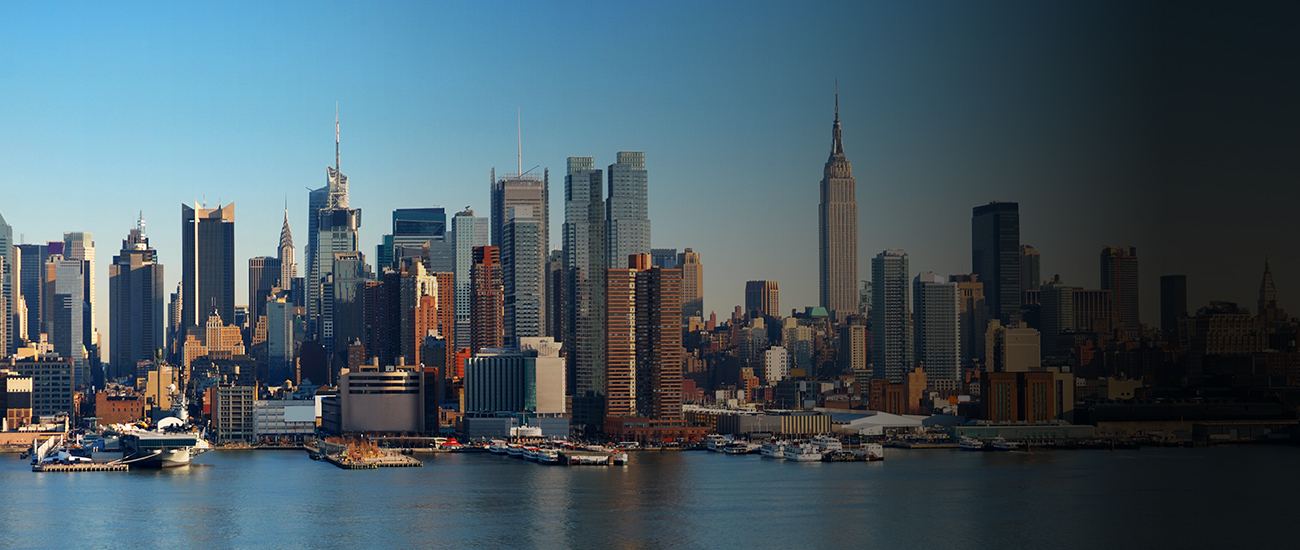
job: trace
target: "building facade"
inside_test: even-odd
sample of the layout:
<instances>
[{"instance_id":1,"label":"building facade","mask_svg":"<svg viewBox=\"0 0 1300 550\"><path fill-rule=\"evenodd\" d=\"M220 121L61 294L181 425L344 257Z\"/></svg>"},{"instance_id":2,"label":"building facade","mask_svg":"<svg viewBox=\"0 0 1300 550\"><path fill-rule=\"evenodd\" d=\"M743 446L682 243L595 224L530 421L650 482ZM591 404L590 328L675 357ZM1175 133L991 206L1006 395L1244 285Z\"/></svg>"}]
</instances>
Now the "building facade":
<instances>
[{"instance_id":1,"label":"building facade","mask_svg":"<svg viewBox=\"0 0 1300 550\"><path fill-rule=\"evenodd\" d=\"M856 182L852 175L851 165L845 154L842 139L841 125L838 116L838 94L836 94L835 118L833 124L833 140L831 153L825 165L820 187L819 224L819 278L820 304L839 320L842 315L859 312L858 279L858 267Z\"/></svg>"},{"instance_id":2,"label":"building facade","mask_svg":"<svg viewBox=\"0 0 1300 550\"><path fill-rule=\"evenodd\" d=\"M606 260L608 269L625 268L627 259L631 255L649 254L651 245L651 225L648 215L648 174L646 169L644 152L634 151L619 151L616 156L616 162L608 167L608 194L606 200Z\"/></svg>"},{"instance_id":3,"label":"building facade","mask_svg":"<svg viewBox=\"0 0 1300 550\"><path fill-rule=\"evenodd\" d=\"M1112 309L1115 321L1114 327L1123 329L1129 337L1135 338L1141 335L1141 324L1139 314L1139 294L1138 261L1136 247L1130 246L1104 247L1100 255L1101 281L1101 289L1111 291Z\"/></svg>"},{"instance_id":4,"label":"building facade","mask_svg":"<svg viewBox=\"0 0 1300 550\"><path fill-rule=\"evenodd\" d=\"M957 283L946 281L944 277L932 272L917 274L913 283L914 317L914 359L919 361L928 380L932 383L939 381L955 382L960 379L960 295Z\"/></svg>"},{"instance_id":5,"label":"building facade","mask_svg":"<svg viewBox=\"0 0 1300 550\"><path fill-rule=\"evenodd\" d=\"M164 292L163 266L157 262L157 252L149 246L142 218L123 242L121 250L113 259L109 269L111 366L113 370L112 378L133 377L137 362L154 360L157 352L165 348L164 333L165 322L163 298Z\"/></svg>"},{"instance_id":6,"label":"building facade","mask_svg":"<svg viewBox=\"0 0 1300 550\"><path fill-rule=\"evenodd\" d=\"M991 316L1006 323L1019 309L1021 303L1020 276L1020 233L1018 203L1008 202L993 202L973 209L972 226L972 271L984 285L984 292Z\"/></svg>"},{"instance_id":7,"label":"building facade","mask_svg":"<svg viewBox=\"0 0 1300 550\"><path fill-rule=\"evenodd\" d=\"M913 335L910 308L908 276L908 256L902 249L887 249L872 259L873 298L872 315L872 333L873 337L872 358L873 378L885 378L900 384L913 365L914 348L912 342Z\"/></svg>"}]
</instances>

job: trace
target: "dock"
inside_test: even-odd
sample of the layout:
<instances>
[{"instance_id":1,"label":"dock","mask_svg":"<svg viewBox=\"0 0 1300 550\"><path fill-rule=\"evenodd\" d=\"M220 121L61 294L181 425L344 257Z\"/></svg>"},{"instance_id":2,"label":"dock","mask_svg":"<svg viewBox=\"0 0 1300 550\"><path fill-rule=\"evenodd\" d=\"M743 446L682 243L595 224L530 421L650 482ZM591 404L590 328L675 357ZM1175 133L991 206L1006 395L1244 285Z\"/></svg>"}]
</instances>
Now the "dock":
<instances>
[{"instance_id":1,"label":"dock","mask_svg":"<svg viewBox=\"0 0 1300 550\"><path fill-rule=\"evenodd\" d=\"M386 467L423 467L423 462L410 456L380 449L372 444L359 442L323 441L314 449L307 447L308 451L317 455L321 459L342 469L354 470L359 469L374 469Z\"/></svg>"},{"instance_id":2,"label":"dock","mask_svg":"<svg viewBox=\"0 0 1300 550\"><path fill-rule=\"evenodd\" d=\"M32 472L125 472L129 471L129 465L116 461L105 463L85 463L63 464L52 464L36 465L32 466Z\"/></svg>"}]
</instances>

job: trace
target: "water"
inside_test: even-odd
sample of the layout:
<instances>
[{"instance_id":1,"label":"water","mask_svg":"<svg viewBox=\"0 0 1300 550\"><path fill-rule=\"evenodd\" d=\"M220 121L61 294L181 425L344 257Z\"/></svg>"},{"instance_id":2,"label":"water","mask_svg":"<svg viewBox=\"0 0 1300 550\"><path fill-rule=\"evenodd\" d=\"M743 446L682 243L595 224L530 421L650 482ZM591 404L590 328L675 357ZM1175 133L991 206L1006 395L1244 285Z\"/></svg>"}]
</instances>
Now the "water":
<instances>
[{"instance_id":1,"label":"water","mask_svg":"<svg viewBox=\"0 0 1300 550\"><path fill-rule=\"evenodd\" d=\"M188 468L122 473L35 473L16 455L0 455L0 547L120 548L124 547L425 548L1230 548L1244 545L1290 547L1300 485L1300 447L1225 447L1221 448L1011 453L970 453L946 450L887 450L887 461L872 463L795 463L701 452L633 453L628 467L547 467L490 454L455 454L426 457L425 467L344 471L295 451L220 451L202 455Z\"/></svg>"}]
</instances>

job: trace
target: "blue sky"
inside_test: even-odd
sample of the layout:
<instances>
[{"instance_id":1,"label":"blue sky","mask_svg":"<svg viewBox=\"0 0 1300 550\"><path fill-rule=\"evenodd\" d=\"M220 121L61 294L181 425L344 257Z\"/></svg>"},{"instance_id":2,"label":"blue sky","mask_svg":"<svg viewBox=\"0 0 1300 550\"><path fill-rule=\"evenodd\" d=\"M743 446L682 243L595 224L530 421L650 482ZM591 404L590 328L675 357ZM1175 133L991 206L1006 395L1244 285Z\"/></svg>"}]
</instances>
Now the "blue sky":
<instances>
[{"instance_id":1,"label":"blue sky","mask_svg":"<svg viewBox=\"0 0 1300 550\"><path fill-rule=\"evenodd\" d=\"M1127 3L834 3L688 2L556 4L296 3L0 4L0 213L28 243L59 239L64 231L92 231L97 243L100 333L107 333L107 266L141 209L172 286L179 280L180 202L236 203L237 304L247 302L246 258L274 253L286 197L296 243L305 244L307 188L321 187L333 155L335 101L342 112L342 170L350 176L352 206L363 209L362 242L370 262L394 208L438 205L487 213L489 169L516 170L516 111L522 112L523 164L552 170L552 245L559 247L565 157L590 154L603 167L621 150L646 151L654 247L697 249L706 267L706 309L724 314L742 301L745 279L778 280L783 310L815 304L818 182L830 145L834 85L838 79L845 146L858 183L861 278L868 278L870 257L888 247L908 250L912 272L969 273L970 208L994 200L1021 202L1022 241L1041 250L1044 278L1059 272L1067 283L1094 288L1098 283L1097 254L1104 245L1137 245L1142 262L1142 318L1158 323L1158 276L1186 272L1193 308L1210 299L1233 299L1253 307L1262 256L1272 250L1281 297L1300 297L1285 241L1252 240L1233 253L1233 270L1213 268L1169 230L1168 182L1160 173L1168 112L1155 107L1169 80L1167 8ZM1271 176L1294 181L1293 162ZM1215 207L1192 196L1188 212ZM1243 208L1260 196L1242 192Z\"/></svg>"}]
</instances>

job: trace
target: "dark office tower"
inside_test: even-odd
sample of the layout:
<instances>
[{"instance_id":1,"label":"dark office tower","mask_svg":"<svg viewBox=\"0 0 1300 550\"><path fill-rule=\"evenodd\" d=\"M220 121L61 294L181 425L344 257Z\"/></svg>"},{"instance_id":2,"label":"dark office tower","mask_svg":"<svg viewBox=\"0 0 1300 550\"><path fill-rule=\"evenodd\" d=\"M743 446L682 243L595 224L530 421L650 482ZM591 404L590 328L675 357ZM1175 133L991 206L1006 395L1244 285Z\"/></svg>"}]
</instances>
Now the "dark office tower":
<instances>
[{"instance_id":1,"label":"dark office tower","mask_svg":"<svg viewBox=\"0 0 1300 550\"><path fill-rule=\"evenodd\" d=\"M901 384L913 365L913 332L909 305L908 256L903 250L889 249L882 252L872 259L873 300L872 311L872 333L873 337L872 360L873 378L885 378Z\"/></svg>"},{"instance_id":2,"label":"dark office tower","mask_svg":"<svg viewBox=\"0 0 1300 550\"><path fill-rule=\"evenodd\" d=\"M478 353L481 349L502 347L503 339L503 291L501 279L501 268L498 247L494 246L474 247L471 274L471 353Z\"/></svg>"},{"instance_id":3,"label":"dark office tower","mask_svg":"<svg viewBox=\"0 0 1300 550\"><path fill-rule=\"evenodd\" d=\"M1161 294L1160 298L1161 308L1161 329L1168 334L1178 334L1178 319L1188 314L1186 302L1186 275L1168 275L1161 277Z\"/></svg>"},{"instance_id":4,"label":"dark office tower","mask_svg":"<svg viewBox=\"0 0 1300 550\"><path fill-rule=\"evenodd\" d=\"M278 258L270 257L254 257L249 259L249 296L250 326L255 326L259 317L266 315L266 302L281 277L281 265Z\"/></svg>"},{"instance_id":5,"label":"dark office tower","mask_svg":"<svg viewBox=\"0 0 1300 550\"><path fill-rule=\"evenodd\" d=\"M167 332L165 341L168 348L166 356L173 364L181 364L183 357L179 355L183 353L182 346L184 341L182 320L183 302L183 283L178 283L174 292L169 295L167 309Z\"/></svg>"},{"instance_id":6,"label":"dark office tower","mask_svg":"<svg viewBox=\"0 0 1300 550\"><path fill-rule=\"evenodd\" d=\"M88 349L93 342L97 326L94 313L96 304L95 257L95 249L92 234L87 232L64 232L64 260L75 260L82 261L84 265L83 270L85 274L83 281L83 331Z\"/></svg>"},{"instance_id":7,"label":"dark office tower","mask_svg":"<svg viewBox=\"0 0 1300 550\"><path fill-rule=\"evenodd\" d=\"M1257 305L1257 315L1265 315L1266 311L1270 309L1276 309L1278 305L1273 277L1271 271L1271 264L1266 256L1263 275L1261 280Z\"/></svg>"},{"instance_id":8,"label":"dark office tower","mask_svg":"<svg viewBox=\"0 0 1300 550\"><path fill-rule=\"evenodd\" d=\"M1051 363L1057 363L1068 358L1069 348L1060 346L1060 335L1065 332L1075 330L1074 296L1076 289L1061 282L1059 275L1040 288L1040 321L1041 327L1040 350L1043 359L1052 358L1057 359Z\"/></svg>"},{"instance_id":9,"label":"dark office tower","mask_svg":"<svg viewBox=\"0 0 1300 550\"><path fill-rule=\"evenodd\" d=\"M820 187L819 226L819 272L820 304L838 321L859 311L858 278L858 267L856 182L852 175L851 165L845 156L838 113L838 93L836 93L832 151L825 165Z\"/></svg>"},{"instance_id":10,"label":"dark office tower","mask_svg":"<svg viewBox=\"0 0 1300 550\"><path fill-rule=\"evenodd\" d=\"M984 285L984 292L989 308L991 318L1000 319L1005 324L1019 308L1021 302L1019 256L1019 224L1018 203L1002 202L993 202L973 209L972 228L972 271Z\"/></svg>"},{"instance_id":11,"label":"dark office tower","mask_svg":"<svg viewBox=\"0 0 1300 550\"><path fill-rule=\"evenodd\" d=\"M959 296L959 306L961 341L961 359L964 364L968 364L977 358L983 360L985 353L985 332L988 322L989 314L986 299L984 295L984 284L978 280L978 276L970 274L949 275L949 281L957 284Z\"/></svg>"},{"instance_id":12,"label":"dark office tower","mask_svg":"<svg viewBox=\"0 0 1300 550\"><path fill-rule=\"evenodd\" d=\"M677 262L678 254L677 249L673 249L655 248L650 251L652 266L664 269L670 269L679 268Z\"/></svg>"},{"instance_id":13,"label":"dark office tower","mask_svg":"<svg viewBox=\"0 0 1300 550\"><path fill-rule=\"evenodd\" d=\"M293 279L297 277L297 269L295 249L293 242L286 210L279 241L278 250L278 257L280 268L280 273L275 286L287 291L291 290Z\"/></svg>"},{"instance_id":14,"label":"dark office tower","mask_svg":"<svg viewBox=\"0 0 1300 550\"><path fill-rule=\"evenodd\" d=\"M757 280L759 281L747 281L745 292L745 304L746 312L752 317L763 316L780 317L779 292L777 281Z\"/></svg>"},{"instance_id":15,"label":"dark office tower","mask_svg":"<svg viewBox=\"0 0 1300 550\"><path fill-rule=\"evenodd\" d=\"M1139 315L1139 295L1138 260L1135 246L1104 247L1100 255L1101 278L1101 290L1111 290L1113 304L1112 309L1116 319L1115 328L1123 328L1131 339L1140 337L1141 325Z\"/></svg>"},{"instance_id":16,"label":"dark office tower","mask_svg":"<svg viewBox=\"0 0 1300 550\"><path fill-rule=\"evenodd\" d=\"M14 245L12 235L12 226L8 225L0 214L0 315L4 317L0 324L0 354L7 356L17 340L14 336L16 326L14 322L15 301L21 290L16 288L15 281L19 273L15 272L17 258L14 257Z\"/></svg>"},{"instance_id":17,"label":"dark office tower","mask_svg":"<svg viewBox=\"0 0 1300 550\"><path fill-rule=\"evenodd\" d=\"M616 162L608 166L608 194L606 200L606 257L608 269L623 268L625 261L630 255L650 254L651 224L648 218L648 181L644 152L633 152L623 151L617 153Z\"/></svg>"},{"instance_id":18,"label":"dark office tower","mask_svg":"<svg viewBox=\"0 0 1300 550\"><path fill-rule=\"evenodd\" d=\"M234 294L235 278L234 269L235 217L234 203L222 207L209 209L182 204L183 263L182 276L182 331L189 327L203 327L214 308L222 319L235 319ZM183 343L184 332L177 334Z\"/></svg>"},{"instance_id":19,"label":"dark office tower","mask_svg":"<svg viewBox=\"0 0 1300 550\"><path fill-rule=\"evenodd\" d=\"M538 247L540 224L528 206L514 206L507 210L507 220L503 229L501 259L504 308L504 344L513 347L518 345L518 338L543 336L543 302L546 298L544 291L545 258Z\"/></svg>"},{"instance_id":20,"label":"dark office tower","mask_svg":"<svg viewBox=\"0 0 1300 550\"><path fill-rule=\"evenodd\" d=\"M574 398L574 424L581 426L591 426L602 422L605 385L605 280L606 270L605 249L605 207L603 199L603 171L595 169L593 157L568 157L565 181L565 221L563 227L563 254L566 303L564 347L567 351L567 385Z\"/></svg>"},{"instance_id":21,"label":"dark office tower","mask_svg":"<svg viewBox=\"0 0 1300 550\"><path fill-rule=\"evenodd\" d=\"M384 267L391 267L402 258L407 257L424 256L423 248L429 246L430 262L426 262L426 268L434 272L455 272L453 244L448 237L445 208L439 207L426 208L398 209L392 212L392 263L380 265L380 271Z\"/></svg>"},{"instance_id":22,"label":"dark office tower","mask_svg":"<svg viewBox=\"0 0 1300 550\"><path fill-rule=\"evenodd\" d=\"M700 255L691 248L686 248L684 252L678 254L676 265L678 269L682 270L683 283L682 292L682 303L683 325L687 324L690 316L698 316L703 318L703 298L704 284L703 279L704 269L700 259Z\"/></svg>"},{"instance_id":23,"label":"dark office tower","mask_svg":"<svg viewBox=\"0 0 1300 550\"><path fill-rule=\"evenodd\" d=\"M157 262L157 252L149 246L142 217L123 242L119 254L113 257L109 270L111 366L113 379L135 375L137 362L154 360L156 352L164 347L164 293L163 266Z\"/></svg>"},{"instance_id":24,"label":"dark office tower","mask_svg":"<svg viewBox=\"0 0 1300 550\"><path fill-rule=\"evenodd\" d=\"M546 320L546 332L555 342L564 342L565 326L564 317L567 309L564 296L565 285L564 280L563 255L560 250L552 250L546 264L546 286L545 290L548 302L555 306L549 308Z\"/></svg>"},{"instance_id":25,"label":"dark office tower","mask_svg":"<svg viewBox=\"0 0 1300 550\"><path fill-rule=\"evenodd\" d=\"M32 342L38 342L43 325L41 314L42 310L43 271L49 255L48 245L36 244L18 244L17 248L21 266L19 291L26 306L26 325L27 333L23 336Z\"/></svg>"},{"instance_id":26,"label":"dark office tower","mask_svg":"<svg viewBox=\"0 0 1300 550\"><path fill-rule=\"evenodd\" d=\"M331 372L336 376L342 368L348 367L348 349L351 344L365 338L364 300L366 277L366 266L363 254L356 251L335 253L330 271L327 277L331 288L326 291L331 297L331 309L323 313L325 332L322 342L331 354Z\"/></svg>"},{"instance_id":27,"label":"dark office tower","mask_svg":"<svg viewBox=\"0 0 1300 550\"><path fill-rule=\"evenodd\" d=\"M1021 245L1019 260L1019 285L1022 305L1028 304L1033 301L1028 297L1029 292L1039 291L1041 286L1040 269L1040 254L1030 245Z\"/></svg>"}]
</instances>

